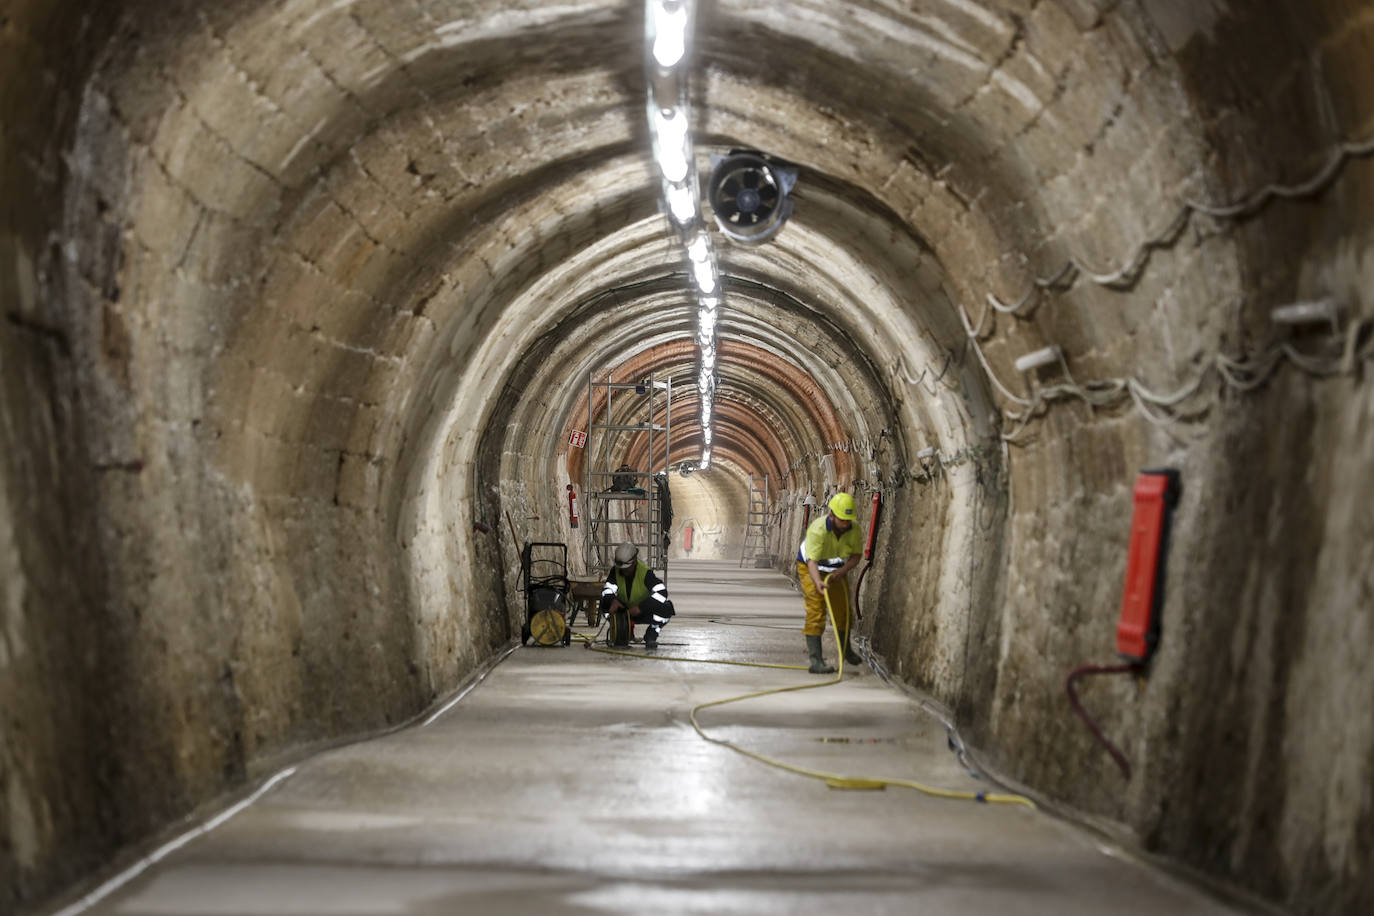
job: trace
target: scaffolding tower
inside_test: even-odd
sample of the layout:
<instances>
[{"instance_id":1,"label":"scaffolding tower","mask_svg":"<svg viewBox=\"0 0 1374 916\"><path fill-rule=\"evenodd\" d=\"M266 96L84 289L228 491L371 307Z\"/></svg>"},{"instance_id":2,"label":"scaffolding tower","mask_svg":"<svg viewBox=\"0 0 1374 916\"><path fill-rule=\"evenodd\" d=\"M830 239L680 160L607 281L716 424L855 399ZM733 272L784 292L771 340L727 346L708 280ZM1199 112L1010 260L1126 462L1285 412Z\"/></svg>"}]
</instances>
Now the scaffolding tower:
<instances>
[{"instance_id":1,"label":"scaffolding tower","mask_svg":"<svg viewBox=\"0 0 1374 916\"><path fill-rule=\"evenodd\" d=\"M668 492L668 452L671 427L671 378L660 379L650 376L628 381L615 381L611 372L601 379L592 371L588 378L588 432L586 474L583 493L588 509L588 526L583 542L587 570L608 571L617 544L628 541L639 547L640 558L667 582L667 528L672 516ZM637 434L648 438L644 469L613 464ZM661 413L664 422L654 422Z\"/></svg>"},{"instance_id":2,"label":"scaffolding tower","mask_svg":"<svg viewBox=\"0 0 1374 916\"><path fill-rule=\"evenodd\" d=\"M771 565L771 559L768 555L769 516L768 511L769 500L768 475L756 476L751 473L749 477L749 503L744 545L740 567L758 567L760 559L766 560L766 565Z\"/></svg>"}]
</instances>

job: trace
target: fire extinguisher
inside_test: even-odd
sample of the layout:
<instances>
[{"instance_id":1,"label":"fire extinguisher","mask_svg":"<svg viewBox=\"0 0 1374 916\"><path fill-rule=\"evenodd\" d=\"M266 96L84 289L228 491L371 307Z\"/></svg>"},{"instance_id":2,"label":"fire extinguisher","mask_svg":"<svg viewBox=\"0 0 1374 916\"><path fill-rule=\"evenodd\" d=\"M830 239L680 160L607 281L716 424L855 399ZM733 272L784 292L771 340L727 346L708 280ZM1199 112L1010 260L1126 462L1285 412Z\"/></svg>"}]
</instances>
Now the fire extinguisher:
<instances>
[{"instance_id":1,"label":"fire extinguisher","mask_svg":"<svg viewBox=\"0 0 1374 916\"><path fill-rule=\"evenodd\" d=\"M880 491L874 491L872 499L870 520L867 533L864 552L866 564L860 574L855 589L855 611L856 619L862 620L859 597L863 579L873 562L873 555L880 515Z\"/></svg>"},{"instance_id":2,"label":"fire extinguisher","mask_svg":"<svg viewBox=\"0 0 1374 916\"><path fill-rule=\"evenodd\" d=\"M573 485L570 483L566 486L569 505L569 518L570 526L573 530L579 527L579 520L577 512L577 500Z\"/></svg>"},{"instance_id":3,"label":"fire extinguisher","mask_svg":"<svg viewBox=\"0 0 1374 916\"><path fill-rule=\"evenodd\" d=\"M683 546L684 552L691 552L693 541L693 528L691 523L683 526Z\"/></svg>"}]
</instances>

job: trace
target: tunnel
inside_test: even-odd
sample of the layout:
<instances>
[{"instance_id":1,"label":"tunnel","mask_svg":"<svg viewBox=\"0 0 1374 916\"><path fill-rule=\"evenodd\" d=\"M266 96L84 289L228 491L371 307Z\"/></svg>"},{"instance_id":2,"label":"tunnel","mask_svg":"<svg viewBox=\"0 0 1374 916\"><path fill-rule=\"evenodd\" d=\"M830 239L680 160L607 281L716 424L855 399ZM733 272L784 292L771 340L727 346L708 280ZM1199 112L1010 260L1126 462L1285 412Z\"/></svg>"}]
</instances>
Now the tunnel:
<instances>
[{"instance_id":1,"label":"tunnel","mask_svg":"<svg viewBox=\"0 0 1374 916\"><path fill-rule=\"evenodd\" d=\"M747 555L750 570L795 581L795 546L835 493L851 493L866 531L875 494L882 508L857 631L896 684L944 710L983 769L1061 816L1262 907L1299 914L1374 913L1374 400L1368 380L1374 329L1374 6L1354 0L648 0L402 0L0 0L0 499L0 907L38 913L320 749L398 727L444 702L520 641L522 541L564 542L586 575L591 460L576 435L636 410L634 390L596 402L588 380L672 380L670 431L654 444L630 431L610 442L612 466L661 467L673 500L669 560L745 565L753 480L767 479L765 542ZM1082 666L1114 664L1139 474L1164 468L1180 481L1160 581L1159 640L1147 665L1079 683L1080 701L1131 767L1127 777L1070 705L1064 679ZM719 305L712 338L699 328L702 288L654 155L652 17L691 13L679 87L699 233L710 241ZM735 240L712 218L711 158L747 149L795 171L787 219L766 241Z\"/></svg>"}]
</instances>

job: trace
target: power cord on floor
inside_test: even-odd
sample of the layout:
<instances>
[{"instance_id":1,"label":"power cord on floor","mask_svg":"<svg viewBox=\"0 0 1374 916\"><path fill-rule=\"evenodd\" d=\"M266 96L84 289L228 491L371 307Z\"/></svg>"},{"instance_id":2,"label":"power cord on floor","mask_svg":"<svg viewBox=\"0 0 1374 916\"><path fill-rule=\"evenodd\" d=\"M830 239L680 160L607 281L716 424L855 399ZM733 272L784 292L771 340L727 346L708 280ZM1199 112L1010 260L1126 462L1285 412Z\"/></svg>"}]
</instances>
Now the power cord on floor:
<instances>
[{"instance_id":1,"label":"power cord on floor","mask_svg":"<svg viewBox=\"0 0 1374 916\"><path fill-rule=\"evenodd\" d=\"M658 653L638 652L596 645L597 640L605 628L604 624L591 636L573 633L573 638L584 643L584 649L605 654L639 658L733 666L770 668L792 670L806 670L807 666L738 661L721 659L709 659L663 655Z\"/></svg>"},{"instance_id":2,"label":"power cord on floor","mask_svg":"<svg viewBox=\"0 0 1374 916\"><path fill-rule=\"evenodd\" d=\"M727 748L749 758L781 770L823 781L830 788L842 790L881 790L890 786L911 789L932 797L996 804L1014 804L1036 809L1035 803L1028 798L1017 794L945 789L931 786L912 780L853 776L823 771L788 763L748 749L708 734L698 720L698 714L707 709L767 696L831 686L842 682L845 667L843 646L840 639L827 586L822 591L838 657L838 666L834 677L828 680L754 692L698 704L690 711L689 718L696 733L704 740ZM677 657L597 647L590 643L596 638L578 635L579 639L588 641L586 648L607 654L639 658L752 667L806 670L808 666Z\"/></svg>"}]
</instances>

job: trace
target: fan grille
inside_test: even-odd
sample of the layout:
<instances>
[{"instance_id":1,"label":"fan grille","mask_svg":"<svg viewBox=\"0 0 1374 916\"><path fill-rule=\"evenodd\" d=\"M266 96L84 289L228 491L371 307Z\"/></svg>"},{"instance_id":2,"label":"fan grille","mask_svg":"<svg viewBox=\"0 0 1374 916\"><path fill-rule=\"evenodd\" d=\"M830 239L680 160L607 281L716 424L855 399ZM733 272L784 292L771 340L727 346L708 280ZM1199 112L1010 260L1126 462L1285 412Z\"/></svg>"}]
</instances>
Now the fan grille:
<instances>
[{"instance_id":1,"label":"fan grille","mask_svg":"<svg viewBox=\"0 0 1374 916\"><path fill-rule=\"evenodd\" d=\"M735 152L715 162L709 186L709 198L718 225L725 234L736 241L751 243L761 242L775 233L790 211L788 196L790 182L784 183L776 167L757 153Z\"/></svg>"}]
</instances>

